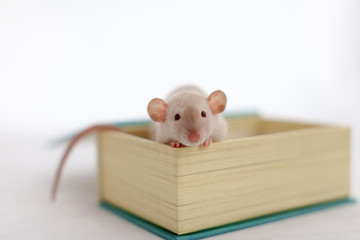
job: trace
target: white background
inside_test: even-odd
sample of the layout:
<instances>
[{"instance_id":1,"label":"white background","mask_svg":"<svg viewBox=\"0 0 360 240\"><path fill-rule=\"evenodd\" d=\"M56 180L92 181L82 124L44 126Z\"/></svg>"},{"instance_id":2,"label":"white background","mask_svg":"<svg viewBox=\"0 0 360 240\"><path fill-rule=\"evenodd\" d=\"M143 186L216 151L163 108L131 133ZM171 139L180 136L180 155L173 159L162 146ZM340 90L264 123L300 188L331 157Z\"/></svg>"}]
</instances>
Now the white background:
<instances>
[{"instance_id":1,"label":"white background","mask_svg":"<svg viewBox=\"0 0 360 240\"><path fill-rule=\"evenodd\" d=\"M97 207L96 182L96 158L95 143L79 145L66 167L58 202L50 205L48 198L51 180L63 147L52 149L46 147L46 141L94 123L147 118L146 105L152 97L162 97L179 85L190 83L198 85L208 92L221 88L228 96L227 111L256 109L264 115L312 122L337 123L352 127L352 195L359 195L360 135L360 2L354 0L320 1L234 1L177 1L113 0L91 1L0 0L0 239L47 239L51 238L122 239L156 239L158 238L108 214ZM274 232L279 233L276 238L288 238L335 237L346 230L348 239L356 236L351 222L360 222L360 209L336 210L296 219L216 237L220 239L244 237L254 239L268 238ZM333 227L331 232L326 232L318 223L325 220L328 226ZM342 222L346 229L337 230L335 221ZM345 217L342 221L336 219L335 215ZM313 235L316 227L318 235Z\"/></svg>"}]
</instances>

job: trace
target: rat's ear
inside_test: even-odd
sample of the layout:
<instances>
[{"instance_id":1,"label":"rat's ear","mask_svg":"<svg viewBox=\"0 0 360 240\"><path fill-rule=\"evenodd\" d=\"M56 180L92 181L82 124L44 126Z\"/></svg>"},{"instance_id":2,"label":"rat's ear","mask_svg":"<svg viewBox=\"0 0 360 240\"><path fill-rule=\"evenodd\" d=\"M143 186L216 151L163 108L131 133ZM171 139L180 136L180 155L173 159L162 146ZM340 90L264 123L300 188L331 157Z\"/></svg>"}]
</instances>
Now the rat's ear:
<instances>
[{"instance_id":1,"label":"rat's ear","mask_svg":"<svg viewBox=\"0 0 360 240\"><path fill-rule=\"evenodd\" d=\"M208 102L211 110L214 115L219 113L223 112L226 106L227 99L225 93L220 90L217 90L212 93L211 93L207 99Z\"/></svg>"},{"instance_id":2,"label":"rat's ear","mask_svg":"<svg viewBox=\"0 0 360 240\"><path fill-rule=\"evenodd\" d=\"M155 98L151 100L148 105L148 113L150 117L153 121L162 122L164 122L166 119L166 113L167 107L168 105L163 100L158 98Z\"/></svg>"}]
</instances>

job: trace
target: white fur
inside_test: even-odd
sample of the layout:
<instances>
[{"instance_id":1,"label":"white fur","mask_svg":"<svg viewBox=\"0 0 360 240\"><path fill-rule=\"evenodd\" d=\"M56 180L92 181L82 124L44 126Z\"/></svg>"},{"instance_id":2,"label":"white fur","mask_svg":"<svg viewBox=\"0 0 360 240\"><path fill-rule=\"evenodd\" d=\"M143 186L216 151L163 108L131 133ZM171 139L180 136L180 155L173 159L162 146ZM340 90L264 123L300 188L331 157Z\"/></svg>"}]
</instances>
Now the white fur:
<instances>
[{"instance_id":1,"label":"white fur","mask_svg":"<svg viewBox=\"0 0 360 240\"><path fill-rule=\"evenodd\" d=\"M208 96L198 88L193 86L185 86L177 89L169 94L165 101L168 105L166 113L166 120L163 122L153 122L150 126L150 139L163 143L179 142L187 146L192 146L201 145L207 138L212 137L212 141L220 141L225 138L227 131L227 122L221 114L212 115L207 99ZM194 143L188 140L188 134L192 131L197 131L200 135L199 141ZM180 114L181 118L177 122L174 119L175 114ZM201 111L205 111L207 116L204 119L201 115Z\"/></svg>"}]
</instances>

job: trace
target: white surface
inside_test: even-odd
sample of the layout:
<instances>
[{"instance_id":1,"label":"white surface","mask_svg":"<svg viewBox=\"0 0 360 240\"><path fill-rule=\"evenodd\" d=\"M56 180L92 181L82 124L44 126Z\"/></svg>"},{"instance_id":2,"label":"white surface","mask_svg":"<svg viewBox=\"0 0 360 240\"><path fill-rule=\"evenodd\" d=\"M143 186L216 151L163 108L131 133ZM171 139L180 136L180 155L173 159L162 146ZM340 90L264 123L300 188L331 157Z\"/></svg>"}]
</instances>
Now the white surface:
<instances>
[{"instance_id":1,"label":"white surface","mask_svg":"<svg viewBox=\"0 0 360 240\"><path fill-rule=\"evenodd\" d=\"M97 122L146 118L146 105L152 97L163 97L172 88L185 83L197 84L209 92L219 88L228 94L228 109L256 108L266 115L313 121L345 124L352 128L352 192L359 197L360 155L360 2L355 0L267 1L263 0L247 1L225 0L193 1L117 1L113 0L91 1L0 0L0 239L156 239L158 238L98 208L96 190L95 145L82 144L73 154L63 176L59 200L55 205L48 202L51 180L63 148L47 149L44 144L47 140ZM359 207L355 205L317 213L221 236L213 239L345 239L359 239Z\"/></svg>"}]
</instances>

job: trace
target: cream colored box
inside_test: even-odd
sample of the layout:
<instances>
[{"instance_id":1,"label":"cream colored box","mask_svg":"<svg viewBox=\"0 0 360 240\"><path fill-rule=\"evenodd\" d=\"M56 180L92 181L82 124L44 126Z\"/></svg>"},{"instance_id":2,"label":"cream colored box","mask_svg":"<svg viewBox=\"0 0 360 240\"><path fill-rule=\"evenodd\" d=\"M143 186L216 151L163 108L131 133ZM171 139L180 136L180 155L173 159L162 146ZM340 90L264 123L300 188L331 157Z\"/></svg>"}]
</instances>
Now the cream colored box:
<instances>
[{"instance_id":1,"label":"cream colored box","mask_svg":"<svg viewBox=\"0 0 360 240\"><path fill-rule=\"evenodd\" d=\"M102 131L98 137L100 193L100 200L114 205L173 232L179 234L183 234L255 217L317 203L348 197L350 186L350 129L341 127L268 120L255 116L227 118L229 126L229 135L226 141L211 144L206 150L199 147L174 148L147 139L147 124L123 126L127 133L113 131Z\"/></svg>"}]
</instances>

